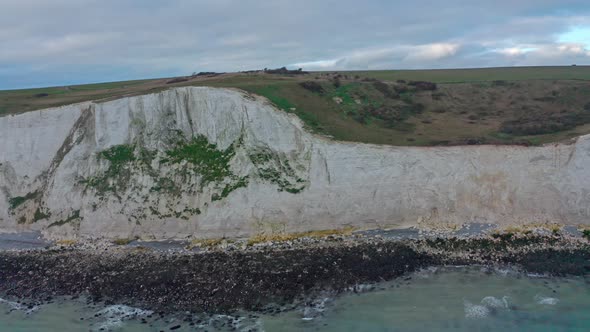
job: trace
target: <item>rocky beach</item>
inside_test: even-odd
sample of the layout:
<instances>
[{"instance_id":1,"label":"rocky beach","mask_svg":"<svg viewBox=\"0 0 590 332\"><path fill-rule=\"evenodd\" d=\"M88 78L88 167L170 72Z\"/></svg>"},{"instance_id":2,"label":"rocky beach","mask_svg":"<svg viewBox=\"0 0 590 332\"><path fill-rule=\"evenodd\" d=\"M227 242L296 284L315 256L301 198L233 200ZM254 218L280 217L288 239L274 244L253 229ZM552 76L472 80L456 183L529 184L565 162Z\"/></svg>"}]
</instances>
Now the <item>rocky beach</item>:
<instances>
[{"instance_id":1,"label":"rocky beach","mask_svg":"<svg viewBox=\"0 0 590 332\"><path fill-rule=\"evenodd\" d=\"M228 314L241 310L263 313L271 313L282 308L294 308L324 292L335 294L356 289L360 285L368 285L391 280L426 267L472 265L500 268L506 265L530 273L558 276L568 275L583 276L590 272L590 243L581 236L560 232L534 232L518 233L503 232L464 236L457 236L452 234L421 236L417 238L384 236L380 234L364 233L318 237L306 237L284 241L270 241L253 244L246 241L216 241L194 247L179 242L175 247L160 249L140 242L122 245L100 242L87 242L83 244L56 243L42 249L8 250L0 251L0 297L8 299L24 299L39 304L62 296L85 297L91 302L114 303L144 308L165 314L182 311L223 313Z\"/></svg>"}]
</instances>

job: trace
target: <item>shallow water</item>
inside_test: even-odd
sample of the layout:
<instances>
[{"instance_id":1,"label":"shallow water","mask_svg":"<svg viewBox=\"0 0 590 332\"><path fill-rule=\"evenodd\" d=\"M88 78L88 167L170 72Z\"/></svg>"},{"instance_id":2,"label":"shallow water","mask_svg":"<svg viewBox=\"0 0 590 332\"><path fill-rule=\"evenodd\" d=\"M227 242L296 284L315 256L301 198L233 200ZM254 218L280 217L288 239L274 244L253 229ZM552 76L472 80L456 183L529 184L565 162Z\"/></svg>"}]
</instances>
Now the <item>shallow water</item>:
<instances>
[{"instance_id":1,"label":"shallow water","mask_svg":"<svg viewBox=\"0 0 590 332\"><path fill-rule=\"evenodd\" d=\"M20 250L27 249L41 249L49 246L51 242L43 238L40 232L23 232L19 233L0 233L0 250L11 250L16 249Z\"/></svg>"},{"instance_id":2,"label":"shallow water","mask_svg":"<svg viewBox=\"0 0 590 332\"><path fill-rule=\"evenodd\" d=\"M170 331L171 327L181 326L174 331L224 331L233 328L238 330L293 331L590 331L590 282L588 278L553 278L519 273L509 269L492 270L476 267L457 267L453 268L430 268L391 282L357 287L349 293L337 297L327 294L310 300L307 306L275 315L252 316L192 315L193 326L184 320L188 314L180 314L175 317L162 317L148 311L122 306L89 306L81 299L55 302L37 307L0 300L0 331L97 331L101 329L116 331Z\"/></svg>"},{"instance_id":3,"label":"shallow water","mask_svg":"<svg viewBox=\"0 0 590 332\"><path fill-rule=\"evenodd\" d=\"M340 297L311 320L301 319L302 313L290 313L286 316L267 319L264 324L267 330L298 331L503 331L590 331L590 285L585 278L546 278L518 273L508 270L489 271L478 268L446 268L428 270L413 274L409 280L401 280L377 286L377 290L361 294L349 294Z\"/></svg>"}]
</instances>

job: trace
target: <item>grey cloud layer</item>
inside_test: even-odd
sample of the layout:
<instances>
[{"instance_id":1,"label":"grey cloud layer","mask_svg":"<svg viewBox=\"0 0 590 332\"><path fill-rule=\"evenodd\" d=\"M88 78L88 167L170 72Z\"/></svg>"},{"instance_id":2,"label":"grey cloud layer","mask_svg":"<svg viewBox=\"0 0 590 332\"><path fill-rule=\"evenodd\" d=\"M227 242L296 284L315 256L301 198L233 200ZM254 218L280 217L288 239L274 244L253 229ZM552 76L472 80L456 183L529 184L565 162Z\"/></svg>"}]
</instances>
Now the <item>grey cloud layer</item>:
<instances>
[{"instance_id":1,"label":"grey cloud layer","mask_svg":"<svg viewBox=\"0 0 590 332\"><path fill-rule=\"evenodd\" d=\"M307 69L357 69L424 68L581 63L590 59L587 45L558 43L559 35L574 26L590 26L590 5L585 1L514 0L510 1L430 1L272 0L186 0L168 1L28 0L14 1L0 0L0 88L106 80L106 73L116 72L115 79L156 76L170 76L202 70L230 71L287 65L303 66Z\"/></svg>"}]
</instances>

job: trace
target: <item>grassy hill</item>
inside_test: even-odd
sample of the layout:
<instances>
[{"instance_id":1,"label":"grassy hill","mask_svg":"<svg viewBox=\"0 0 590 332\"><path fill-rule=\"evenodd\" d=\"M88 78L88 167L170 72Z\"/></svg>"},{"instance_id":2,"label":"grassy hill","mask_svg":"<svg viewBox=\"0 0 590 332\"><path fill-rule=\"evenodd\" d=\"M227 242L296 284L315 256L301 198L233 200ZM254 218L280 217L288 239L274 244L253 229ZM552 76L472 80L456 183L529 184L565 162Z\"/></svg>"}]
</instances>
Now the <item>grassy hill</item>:
<instances>
[{"instance_id":1,"label":"grassy hill","mask_svg":"<svg viewBox=\"0 0 590 332\"><path fill-rule=\"evenodd\" d=\"M178 86L210 86L239 88L266 97L281 109L297 114L311 130L341 140L382 144L427 146L434 145L478 144L538 144L564 140L582 134L590 133L590 66L570 66L566 67L532 67L432 70L352 71L341 72L277 73L259 72L197 75L188 77L107 83L37 89L0 91L0 116L89 100L105 100L155 92Z\"/></svg>"}]
</instances>

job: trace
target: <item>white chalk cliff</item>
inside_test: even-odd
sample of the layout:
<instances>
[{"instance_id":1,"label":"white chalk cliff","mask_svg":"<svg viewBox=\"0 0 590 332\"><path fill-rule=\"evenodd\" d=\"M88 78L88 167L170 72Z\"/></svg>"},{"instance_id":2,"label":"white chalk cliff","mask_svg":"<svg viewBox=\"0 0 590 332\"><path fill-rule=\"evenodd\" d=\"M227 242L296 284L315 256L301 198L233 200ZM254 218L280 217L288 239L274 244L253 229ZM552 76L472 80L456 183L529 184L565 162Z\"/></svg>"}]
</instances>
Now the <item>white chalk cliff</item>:
<instances>
[{"instance_id":1,"label":"white chalk cliff","mask_svg":"<svg viewBox=\"0 0 590 332\"><path fill-rule=\"evenodd\" d=\"M0 117L0 232L39 230L51 238L88 237L120 238L137 236L145 238L227 237L248 236L264 231L284 231L291 232L352 226L360 228L427 226L480 222L484 223L513 224L552 222L571 225L590 224L590 136L579 137L572 144L553 144L540 147L503 146L400 147L338 142L306 132L298 118L276 109L264 99L231 89L188 87L100 103L89 102L9 116Z\"/></svg>"}]
</instances>

